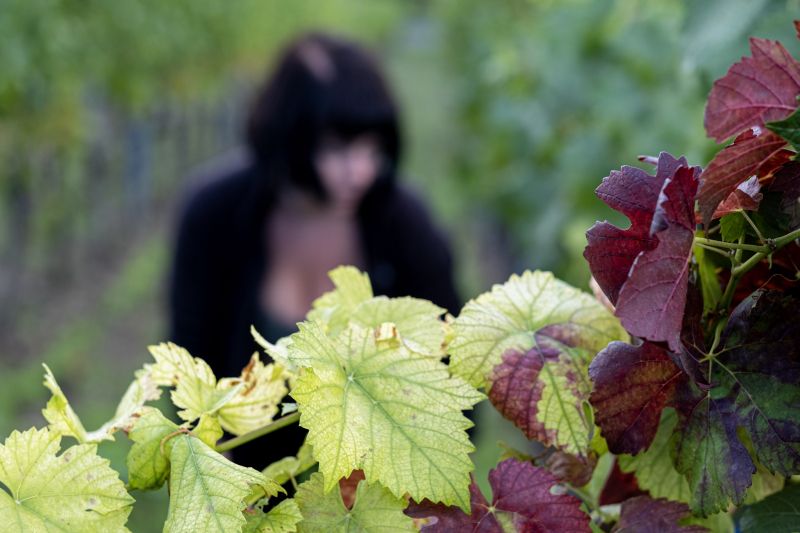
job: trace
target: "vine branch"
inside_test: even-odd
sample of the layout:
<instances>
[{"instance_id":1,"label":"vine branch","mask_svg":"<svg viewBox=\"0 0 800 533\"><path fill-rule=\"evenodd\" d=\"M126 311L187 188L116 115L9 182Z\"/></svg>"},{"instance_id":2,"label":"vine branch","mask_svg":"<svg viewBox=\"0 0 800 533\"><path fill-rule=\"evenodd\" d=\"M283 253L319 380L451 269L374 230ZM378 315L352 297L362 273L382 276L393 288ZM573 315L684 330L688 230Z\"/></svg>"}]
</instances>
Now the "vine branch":
<instances>
[{"instance_id":1,"label":"vine branch","mask_svg":"<svg viewBox=\"0 0 800 533\"><path fill-rule=\"evenodd\" d=\"M278 419L266 425L244 434L218 444L215 448L217 452L222 453L230 450L289 425L298 421L300 417L300 412L295 412Z\"/></svg>"}]
</instances>

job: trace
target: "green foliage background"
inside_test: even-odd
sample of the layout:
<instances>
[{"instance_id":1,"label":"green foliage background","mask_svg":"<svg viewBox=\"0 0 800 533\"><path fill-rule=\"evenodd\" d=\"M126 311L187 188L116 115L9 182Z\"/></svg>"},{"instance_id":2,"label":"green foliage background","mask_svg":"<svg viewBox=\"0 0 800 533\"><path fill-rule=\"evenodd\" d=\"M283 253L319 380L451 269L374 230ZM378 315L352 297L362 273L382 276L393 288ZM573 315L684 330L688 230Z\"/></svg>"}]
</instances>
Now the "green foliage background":
<instances>
[{"instance_id":1,"label":"green foliage background","mask_svg":"<svg viewBox=\"0 0 800 533\"><path fill-rule=\"evenodd\" d=\"M119 2L59 0L1 0L0 5L0 393L0 435L43 422L39 410L48 396L41 384L41 361L48 362L90 427L108 417L131 372L147 359L145 345L163 340L163 286L175 200L191 167L235 145L249 94L282 42L302 29L323 28L367 41L383 58L404 109L409 150L405 169L409 180L426 195L454 240L461 291L464 300L525 267L547 269L576 286L585 287L589 272L581 256L585 231L598 217L618 220L591 193L602 178L622 163L636 164L636 156L665 150L687 156L692 164L707 163L716 147L703 133L702 112L711 83L747 50L746 35L781 39L796 57L800 49L790 21L800 12L800 0L562 0L449 0L408 2L401 0L272 0L192 0ZM487 417L491 409L481 409L477 479L483 480L500 453L496 440L520 441L516 430ZM145 495L153 505L138 506L129 525L133 531L149 531L153 513L165 513L162 494ZM100 449L122 470L126 449L105 444Z\"/></svg>"}]
</instances>

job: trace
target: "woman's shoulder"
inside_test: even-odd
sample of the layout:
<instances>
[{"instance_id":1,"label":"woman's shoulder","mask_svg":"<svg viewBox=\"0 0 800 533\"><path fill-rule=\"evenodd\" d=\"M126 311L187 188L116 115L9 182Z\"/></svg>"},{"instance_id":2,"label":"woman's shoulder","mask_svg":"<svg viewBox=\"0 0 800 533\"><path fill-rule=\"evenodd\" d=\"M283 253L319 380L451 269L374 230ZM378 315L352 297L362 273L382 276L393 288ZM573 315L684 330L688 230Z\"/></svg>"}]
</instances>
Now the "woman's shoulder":
<instances>
[{"instance_id":1,"label":"woman's shoulder","mask_svg":"<svg viewBox=\"0 0 800 533\"><path fill-rule=\"evenodd\" d=\"M180 210L183 219L197 220L215 218L218 223L223 222L243 204L251 190L254 179L255 165L251 157L243 149L235 149L216 157L193 170L188 176L182 198L182 204Z\"/></svg>"}]
</instances>

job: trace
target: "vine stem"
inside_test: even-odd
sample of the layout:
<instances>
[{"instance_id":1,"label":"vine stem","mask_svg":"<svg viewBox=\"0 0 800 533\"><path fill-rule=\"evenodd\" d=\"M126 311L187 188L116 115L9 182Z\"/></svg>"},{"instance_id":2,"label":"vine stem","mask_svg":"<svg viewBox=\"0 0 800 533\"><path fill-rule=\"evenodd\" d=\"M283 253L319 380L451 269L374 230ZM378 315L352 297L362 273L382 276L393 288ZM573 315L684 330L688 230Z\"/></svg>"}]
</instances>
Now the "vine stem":
<instances>
[{"instance_id":1,"label":"vine stem","mask_svg":"<svg viewBox=\"0 0 800 533\"><path fill-rule=\"evenodd\" d=\"M700 237L694 237L694 242L712 247L736 250L744 250L756 252L764 252L769 253L771 250L769 246L765 245L756 245L741 243L733 243Z\"/></svg>"},{"instance_id":2,"label":"vine stem","mask_svg":"<svg viewBox=\"0 0 800 533\"><path fill-rule=\"evenodd\" d=\"M295 412L271 422L271 423L239 436L220 443L214 449L220 453L228 451L253 440L294 423L298 421L300 417L300 412Z\"/></svg>"}]
</instances>

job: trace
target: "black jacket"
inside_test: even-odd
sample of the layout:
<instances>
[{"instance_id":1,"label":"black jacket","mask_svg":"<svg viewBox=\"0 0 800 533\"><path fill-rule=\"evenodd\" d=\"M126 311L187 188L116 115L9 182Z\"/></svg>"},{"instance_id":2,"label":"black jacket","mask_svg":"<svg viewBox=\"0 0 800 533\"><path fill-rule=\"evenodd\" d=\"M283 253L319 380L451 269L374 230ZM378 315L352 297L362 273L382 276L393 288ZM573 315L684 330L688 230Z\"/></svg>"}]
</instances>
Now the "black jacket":
<instances>
[{"instance_id":1,"label":"black jacket","mask_svg":"<svg viewBox=\"0 0 800 533\"><path fill-rule=\"evenodd\" d=\"M250 335L250 325L256 323L258 286L269 263L263 240L265 220L270 211L274 195L258 166L245 156L237 155L221 167L211 171L187 197L180 216L169 290L170 340L185 348L193 355L205 359L218 377L237 376L257 347ZM461 306L454 287L451 256L447 241L433 223L424 205L406 187L388 182L370 192L359 212L360 235L367 266L375 294L391 296L411 296L428 299L456 314ZM288 446L274 446L274 437L270 443L268 456L260 453L258 459L236 455L237 462L259 467L296 451L297 446L287 442Z\"/></svg>"}]
</instances>

